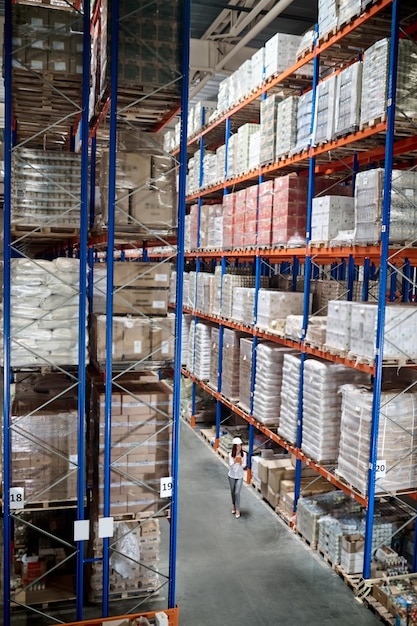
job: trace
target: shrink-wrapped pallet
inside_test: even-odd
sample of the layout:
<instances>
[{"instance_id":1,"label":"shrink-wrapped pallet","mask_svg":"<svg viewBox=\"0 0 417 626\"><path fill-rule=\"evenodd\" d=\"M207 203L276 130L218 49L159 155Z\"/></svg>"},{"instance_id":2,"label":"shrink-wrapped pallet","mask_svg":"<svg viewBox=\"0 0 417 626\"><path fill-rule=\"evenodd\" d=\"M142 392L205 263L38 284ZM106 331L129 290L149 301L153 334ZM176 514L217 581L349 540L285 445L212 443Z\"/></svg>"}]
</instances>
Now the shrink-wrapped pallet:
<instances>
[{"instance_id":1,"label":"shrink-wrapped pallet","mask_svg":"<svg viewBox=\"0 0 417 626\"><path fill-rule=\"evenodd\" d=\"M214 278L213 274L205 272L198 273L197 290L197 309L202 312L209 313L211 292L211 283Z\"/></svg>"},{"instance_id":2,"label":"shrink-wrapped pallet","mask_svg":"<svg viewBox=\"0 0 417 626\"><path fill-rule=\"evenodd\" d=\"M223 334L222 371L222 386L221 390L223 395L230 400L239 400L239 362L240 340L244 335L237 331L225 327Z\"/></svg>"},{"instance_id":3,"label":"shrink-wrapped pallet","mask_svg":"<svg viewBox=\"0 0 417 626\"><path fill-rule=\"evenodd\" d=\"M241 338L240 341L239 368L239 405L249 413L251 408L252 366L252 361L253 339Z\"/></svg>"},{"instance_id":4,"label":"shrink-wrapped pallet","mask_svg":"<svg viewBox=\"0 0 417 626\"><path fill-rule=\"evenodd\" d=\"M222 278L221 305L221 316L227 319L232 319L233 313L233 307L234 289L237 287L255 287L255 277L250 275L224 274Z\"/></svg>"},{"instance_id":5,"label":"shrink-wrapped pallet","mask_svg":"<svg viewBox=\"0 0 417 626\"><path fill-rule=\"evenodd\" d=\"M257 242L258 220L258 199L259 189L258 185L252 185L246 189L245 201L244 224L244 228L243 245L248 246L255 246Z\"/></svg>"},{"instance_id":6,"label":"shrink-wrapped pallet","mask_svg":"<svg viewBox=\"0 0 417 626\"><path fill-rule=\"evenodd\" d=\"M307 456L318 462L333 462L337 459L340 434L341 408L342 398L338 391L340 386L345 383L360 384L369 382L369 377L365 374L339 364L323 362L316 359L308 359L304 364L303 385L303 423L302 450Z\"/></svg>"},{"instance_id":7,"label":"shrink-wrapped pallet","mask_svg":"<svg viewBox=\"0 0 417 626\"><path fill-rule=\"evenodd\" d=\"M297 112L297 136L296 145L292 152L293 153L297 153L301 152L309 147L311 138L311 128L312 106L312 99L313 91L311 90L299 96Z\"/></svg>"},{"instance_id":8,"label":"shrink-wrapped pallet","mask_svg":"<svg viewBox=\"0 0 417 626\"><path fill-rule=\"evenodd\" d=\"M223 200L222 204L223 208L223 246L225 249L229 249L233 247L233 241L234 221L236 198L236 193L228 193L223 196Z\"/></svg>"},{"instance_id":9,"label":"shrink-wrapped pallet","mask_svg":"<svg viewBox=\"0 0 417 626\"><path fill-rule=\"evenodd\" d=\"M227 167L226 178L229 179L235 177L237 174L237 165L238 143L238 133L230 135L227 145ZM242 134L245 131L241 131L241 136Z\"/></svg>"},{"instance_id":10,"label":"shrink-wrapped pallet","mask_svg":"<svg viewBox=\"0 0 417 626\"><path fill-rule=\"evenodd\" d=\"M318 0L318 22L319 34L322 35L337 28L338 22L338 18L339 0Z\"/></svg>"},{"instance_id":11,"label":"shrink-wrapped pallet","mask_svg":"<svg viewBox=\"0 0 417 626\"><path fill-rule=\"evenodd\" d=\"M351 517L347 516L336 519L331 515L323 516L319 521L319 527L318 548L327 555L332 564L340 564L341 560L342 540L342 536L353 534L358 531L359 521L355 515Z\"/></svg>"},{"instance_id":12,"label":"shrink-wrapped pallet","mask_svg":"<svg viewBox=\"0 0 417 626\"><path fill-rule=\"evenodd\" d=\"M389 62L390 38L380 40L367 49L364 54L361 108L361 125L371 125L378 121L385 118L386 113L389 78ZM417 95L413 86L417 78L417 57L413 41L406 39L400 39L398 51L396 105L396 117L400 120L406 121L406 117L414 119L417 115Z\"/></svg>"},{"instance_id":13,"label":"shrink-wrapped pallet","mask_svg":"<svg viewBox=\"0 0 417 626\"><path fill-rule=\"evenodd\" d=\"M313 133L312 140L313 145L317 145L331 141L334 130L334 124L336 97L336 75L334 74L325 80L319 83L316 90L316 101L314 115Z\"/></svg>"},{"instance_id":14,"label":"shrink-wrapped pallet","mask_svg":"<svg viewBox=\"0 0 417 626\"><path fill-rule=\"evenodd\" d=\"M392 386L381 392L377 445L375 462L379 463L378 473L375 486L376 493L415 489L417 485L417 457L416 453L417 437L417 396L414 390ZM345 385L341 387L342 399L342 414L339 453L336 473L363 494L367 494L373 398L372 388Z\"/></svg>"},{"instance_id":15,"label":"shrink-wrapped pallet","mask_svg":"<svg viewBox=\"0 0 417 626\"><path fill-rule=\"evenodd\" d=\"M296 239L300 240L300 245L304 245L305 239L307 216L308 180L295 174L291 174L274 179L274 189L272 227L271 240L272 244L287 244Z\"/></svg>"},{"instance_id":16,"label":"shrink-wrapped pallet","mask_svg":"<svg viewBox=\"0 0 417 626\"><path fill-rule=\"evenodd\" d=\"M216 153L216 183L224 182L225 177L226 155L226 145L224 144L217 148Z\"/></svg>"},{"instance_id":17,"label":"shrink-wrapped pallet","mask_svg":"<svg viewBox=\"0 0 417 626\"><path fill-rule=\"evenodd\" d=\"M284 334L285 330L285 321L288 315L295 315L303 313L303 306L304 294L296 292L286 292L263 289L258 290L258 312L257 325L262 328L275 330Z\"/></svg>"},{"instance_id":18,"label":"shrink-wrapped pallet","mask_svg":"<svg viewBox=\"0 0 417 626\"><path fill-rule=\"evenodd\" d=\"M265 47L261 47L251 56L251 90L257 89L261 86L263 79L264 74L265 56Z\"/></svg>"},{"instance_id":19,"label":"shrink-wrapped pallet","mask_svg":"<svg viewBox=\"0 0 417 626\"><path fill-rule=\"evenodd\" d=\"M187 362L189 346L190 336L190 328L193 321L193 317L188 314L183 314L182 317L181 345L181 364L185 366Z\"/></svg>"},{"instance_id":20,"label":"shrink-wrapped pallet","mask_svg":"<svg viewBox=\"0 0 417 626\"><path fill-rule=\"evenodd\" d=\"M387 303L385 311L384 339L383 348L383 359L392 359L399 363L417 359L417 309L414 304ZM363 356L372 359L376 356L376 337L378 317L378 304L372 303L351 302L350 350L353 355Z\"/></svg>"},{"instance_id":21,"label":"shrink-wrapped pallet","mask_svg":"<svg viewBox=\"0 0 417 626\"><path fill-rule=\"evenodd\" d=\"M290 443L295 444L297 440L297 435L298 423L300 380L301 357L296 354L285 354L283 362L281 396L281 401L278 434Z\"/></svg>"},{"instance_id":22,"label":"shrink-wrapped pallet","mask_svg":"<svg viewBox=\"0 0 417 626\"><path fill-rule=\"evenodd\" d=\"M274 180L266 181L259 184L259 207L258 220L257 243L260 246L269 246L271 243L271 236L272 216L274 193Z\"/></svg>"},{"instance_id":23,"label":"shrink-wrapped pallet","mask_svg":"<svg viewBox=\"0 0 417 626\"><path fill-rule=\"evenodd\" d=\"M12 367L18 367L34 365L76 365L78 361L79 275L80 267L78 259L73 259L60 257L51 261L37 259L15 258L11 260L11 363Z\"/></svg>"},{"instance_id":24,"label":"shrink-wrapped pallet","mask_svg":"<svg viewBox=\"0 0 417 626\"><path fill-rule=\"evenodd\" d=\"M355 215L354 206L354 198L343 196L329 195L331 196L321 196L313 198L311 224L311 242L328 242L338 236L340 231L354 230Z\"/></svg>"},{"instance_id":25,"label":"shrink-wrapped pallet","mask_svg":"<svg viewBox=\"0 0 417 626\"><path fill-rule=\"evenodd\" d=\"M338 27L340 28L347 24L355 17L361 13L364 0L339 0L338 23ZM369 4L367 1L367 5Z\"/></svg>"},{"instance_id":26,"label":"shrink-wrapped pallet","mask_svg":"<svg viewBox=\"0 0 417 626\"><path fill-rule=\"evenodd\" d=\"M249 123L239 127L237 134L236 161L234 175L239 175L249 170L249 160L250 138L252 134L259 131L259 124L251 124ZM228 175L232 175L231 170Z\"/></svg>"},{"instance_id":27,"label":"shrink-wrapped pallet","mask_svg":"<svg viewBox=\"0 0 417 626\"><path fill-rule=\"evenodd\" d=\"M188 355L187 362L187 369L201 380L209 380L210 374L211 337L211 325L204 322L198 322L197 324L191 323L190 327Z\"/></svg>"},{"instance_id":28,"label":"shrink-wrapped pallet","mask_svg":"<svg viewBox=\"0 0 417 626\"><path fill-rule=\"evenodd\" d=\"M360 123L360 109L362 89L362 78L363 62L356 62L344 69L337 75L336 86L334 133L335 137L342 136L357 131Z\"/></svg>"},{"instance_id":29,"label":"shrink-wrapped pallet","mask_svg":"<svg viewBox=\"0 0 417 626\"><path fill-rule=\"evenodd\" d=\"M259 129L250 135L249 142L249 152L248 169L249 171L259 167L261 155L261 133Z\"/></svg>"},{"instance_id":30,"label":"shrink-wrapped pallet","mask_svg":"<svg viewBox=\"0 0 417 626\"><path fill-rule=\"evenodd\" d=\"M362 172L357 175L355 191L355 242L359 244L372 244L380 241L384 191L384 169L378 168ZM392 170L392 185L390 215L389 243L404 243L415 239L417 222L415 209L417 202L417 172L404 170Z\"/></svg>"},{"instance_id":31,"label":"shrink-wrapped pallet","mask_svg":"<svg viewBox=\"0 0 417 626\"><path fill-rule=\"evenodd\" d=\"M297 120L299 96L290 96L278 103L277 110L276 136L275 157L278 158L288 154L294 149L297 141Z\"/></svg>"},{"instance_id":32,"label":"shrink-wrapped pallet","mask_svg":"<svg viewBox=\"0 0 417 626\"><path fill-rule=\"evenodd\" d=\"M253 411L254 417L260 422L268 426L277 426L279 420L281 400L281 394L284 356L289 352L287 348L283 348L272 343L266 342L258 344L256 351L256 364L254 394Z\"/></svg>"},{"instance_id":33,"label":"shrink-wrapped pallet","mask_svg":"<svg viewBox=\"0 0 417 626\"><path fill-rule=\"evenodd\" d=\"M350 349L351 320L352 306L352 302L344 300L328 301L327 314L326 341L325 343L326 349L332 350L336 350L344 352Z\"/></svg>"},{"instance_id":34,"label":"shrink-wrapped pallet","mask_svg":"<svg viewBox=\"0 0 417 626\"><path fill-rule=\"evenodd\" d=\"M282 73L296 63L296 57L299 45L301 40L301 36L281 33L277 33L265 43L265 78L267 79L271 76ZM306 73L310 70L307 66L303 68Z\"/></svg>"},{"instance_id":35,"label":"shrink-wrapped pallet","mask_svg":"<svg viewBox=\"0 0 417 626\"><path fill-rule=\"evenodd\" d=\"M213 326L211 329L211 347L210 368L210 372L209 383L213 388L217 390L218 386L219 359L219 348L220 332L219 327Z\"/></svg>"},{"instance_id":36,"label":"shrink-wrapped pallet","mask_svg":"<svg viewBox=\"0 0 417 626\"><path fill-rule=\"evenodd\" d=\"M260 118L260 164L269 163L274 161L275 157L277 126L277 114L278 104L281 98L278 95L274 94L261 101Z\"/></svg>"},{"instance_id":37,"label":"shrink-wrapped pallet","mask_svg":"<svg viewBox=\"0 0 417 626\"><path fill-rule=\"evenodd\" d=\"M216 316L220 316L221 310L222 283L222 269L221 265L216 265L214 272L214 280L212 286L213 287L210 311L210 314Z\"/></svg>"}]
</instances>

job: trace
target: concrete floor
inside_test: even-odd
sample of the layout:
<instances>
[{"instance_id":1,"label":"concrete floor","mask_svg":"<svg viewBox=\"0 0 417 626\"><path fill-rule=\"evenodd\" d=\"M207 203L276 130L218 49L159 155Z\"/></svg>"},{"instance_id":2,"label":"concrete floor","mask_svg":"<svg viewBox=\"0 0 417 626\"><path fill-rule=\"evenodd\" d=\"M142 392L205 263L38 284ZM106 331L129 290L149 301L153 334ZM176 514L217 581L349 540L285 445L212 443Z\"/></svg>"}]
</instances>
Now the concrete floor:
<instances>
[{"instance_id":1,"label":"concrete floor","mask_svg":"<svg viewBox=\"0 0 417 626\"><path fill-rule=\"evenodd\" d=\"M226 468L218 455L199 439L187 424L181 423L177 579L177 601L180 608L180 626L276 626L369 626L381 623L371 612L356 601L352 592L336 574L288 528L260 498L252 487L244 486L242 490L242 517L238 520L232 515Z\"/></svg>"},{"instance_id":2,"label":"concrete floor","mask_svg":"<svg viewBox=\"0 0 417 626\"><path fill-rule=\"evenodd\" d=\"M185 423L181 423L180 452L180 476L176 596L180 611L180 626L340 626L374 626L381 623L371 612L356 601L351 591L335 573L289 529L261 499L252 487L245 485L242 490L242 516L238 521L232 516L226 466L215 452ZM12 626L49 626L53 621L32 614L28 616L17 611L12 618ZM45 612L64 622L75 620L73 603L68 606L50 607ZM162 610L167 606L166 589L152 602L135 611ZM162 558L160 571L165 569L168 552L168 522L163 522L161 552L167 556ZM132 612L132 602L122 601L110 605L110 615ZM100 607L86 607L84 619L100 615ZM0 625L4 622L0 608Z\"/></svg>"}]
</instances>

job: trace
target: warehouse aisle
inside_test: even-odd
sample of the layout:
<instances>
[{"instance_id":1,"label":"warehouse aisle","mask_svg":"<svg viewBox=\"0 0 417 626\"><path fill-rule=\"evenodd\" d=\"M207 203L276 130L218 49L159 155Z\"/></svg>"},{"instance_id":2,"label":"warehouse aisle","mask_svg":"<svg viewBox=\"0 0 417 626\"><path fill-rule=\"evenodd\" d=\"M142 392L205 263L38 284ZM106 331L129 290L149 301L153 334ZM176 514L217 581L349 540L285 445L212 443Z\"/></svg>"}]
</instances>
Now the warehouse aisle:
<instances>
[{"instance_id":1,"label":"warehouse aisle","mask_svg":"<svg viewBox=\"0 0 417 626\"><path fill-rule=\"evenodd\" d=\"M372 626L380 623L372 613L357 602L350 590L339 577L303 544L258 497L251 487L242 488L242 517L238 520L232 515L227 478L227 469L216 454L197 436L187 424L181 422L177 576L177 601L180 608L180 622L181 626L324 626Z\"/></svg>"}]
</instances>

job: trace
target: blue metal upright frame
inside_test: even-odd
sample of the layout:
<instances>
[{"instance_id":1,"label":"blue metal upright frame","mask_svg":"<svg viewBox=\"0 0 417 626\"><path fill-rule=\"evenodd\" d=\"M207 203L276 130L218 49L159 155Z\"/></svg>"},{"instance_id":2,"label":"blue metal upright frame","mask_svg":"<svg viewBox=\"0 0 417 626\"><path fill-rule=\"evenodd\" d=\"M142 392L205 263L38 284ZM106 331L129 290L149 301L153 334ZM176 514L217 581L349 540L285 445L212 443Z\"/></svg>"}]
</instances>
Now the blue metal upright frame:
<instances>
[{"instance_id":1,"label":"blue metal upright frame","mask_svg":"<svg viewBox=\"0 0 417 626\"><path fill-rule=\"evenodd\" d=\"M184 229L186 209L186 202L187 134L188 104L189 63L190 15L190 0L184 0L183 9L183 44L181 98L182 99L179 183L178 228L177 245L177 273L176 296L176 316L175 327L176 331L174 365L173 412L172 457L172 490L170 536L168 609L174 608L176 604L176 566L178 511L178 484L180 420L181 380L181 351L183 283L184 261Z\"/></svg>"},{"instance_id":2,"label":"blue metal upright frame","mask_svg":"<svg viewBox=\"0 0 417 626\"><path fill-rule=\"evenodd\" d=\"M380 275L380 285L378 303L378 316L376 338L375 371L369 460L368 481L368 503L366 515L365 547L363 575L365 579L370 577L372 550L373 522L375 507L375 493L376 467L378 448L378 435L382 385L385 312L386 308L385 287L387 283L388 270L390 220L390 213L392 181L393 156L396 107L396 92L399 37L399 18L400 0L393 0L389 62L389 79L387 101L387 128L385 154L385 168L381 236Z\"/></svg>"}]
</instances>

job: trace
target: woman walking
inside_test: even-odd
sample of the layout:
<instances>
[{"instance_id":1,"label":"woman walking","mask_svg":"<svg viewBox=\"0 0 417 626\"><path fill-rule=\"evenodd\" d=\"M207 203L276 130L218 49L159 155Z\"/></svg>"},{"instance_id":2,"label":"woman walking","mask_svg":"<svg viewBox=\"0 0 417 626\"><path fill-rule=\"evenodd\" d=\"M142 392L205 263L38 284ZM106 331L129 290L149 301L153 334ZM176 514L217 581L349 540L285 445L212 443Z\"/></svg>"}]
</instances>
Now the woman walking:
<instances>
[{"instance_id":1,"label":"woman walking","mask_svg":"<svg viewBox=\"0 0 417 626\"><path fill-rule=\"evenodd\" d=\"M247 464L247 456L242 447L242 441L238 436L232 439L232 449L229 455L229 468L228 477L231 491L232 503L232 514L235 514L236 518L240 518L240 493L243 481L244 473L244 469Z\"/></svg>"}]
</instances>

